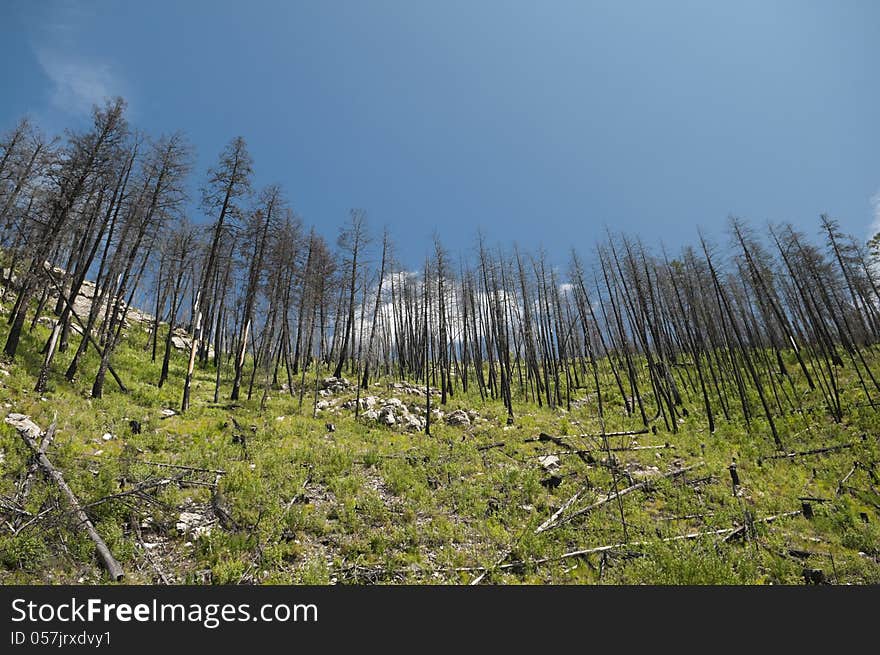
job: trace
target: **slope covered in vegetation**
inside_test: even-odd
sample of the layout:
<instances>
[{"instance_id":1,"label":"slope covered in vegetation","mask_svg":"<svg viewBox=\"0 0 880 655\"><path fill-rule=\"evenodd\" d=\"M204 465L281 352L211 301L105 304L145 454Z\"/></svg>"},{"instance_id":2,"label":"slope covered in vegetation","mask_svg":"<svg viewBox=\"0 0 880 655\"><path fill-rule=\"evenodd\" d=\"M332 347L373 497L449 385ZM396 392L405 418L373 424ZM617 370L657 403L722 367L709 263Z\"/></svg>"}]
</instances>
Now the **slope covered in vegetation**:
<instances>
[{"instance_id":1,"label":"slope covered in vegetation","mask_svg":"<svg viewBox=\"0 0 880 655\"><path fill-rule=\"evenodd\" d=\"M567 410L531 407L510 427L501 401L481 401L478 394L459 395L441 410L471 409L471 425L447 425L436 412L431 436L361 418L341 406L356 394L352 389L320 398L334 405L312 417L312 405L278 389L260 412L259 400L213 403L213 372L197 373L191 410L165 417L163 408L178 408L180 388L154 386L158 366L148 360L148 331L138 323L129 329L116 361L131 393L112 392L100 399L89 398L89 385L53 378L44 394L32 391L38 357L18 359L1 379L5 411L29 414L42 428L58 421L49 456L66 477L132 583L398 582L441 583L473 581L488 567L487 581L579 583L803 583L805 574L837 583L880 582L877 479L873 465L879 454L876 412L863 406L840 424L814 411L818 399L804 398L804 410L780 420L788 436L783 458L762 424L747 432L738 421L722 421L711 435L698 406L681 419L677 434L662 431L602 438L595 398L587 393ZM19 507L16 503L30 454L15 430L6 424L0 432L1 578L4 583L99 582L107 578L95 559L93 543L77 527L56 487L38 478ZM609 402L605 409L607 433L641 430L640 422L627 417L622 403ZM422 405L426 398L394 388L383 380L372 385L364 395ZM24 337L34 353L49 331L40 324ZM186 355L172 357L174 373L185 371ZM734 493L729 467L734 460L740 484Z\"/></svg>"}]
</instances>

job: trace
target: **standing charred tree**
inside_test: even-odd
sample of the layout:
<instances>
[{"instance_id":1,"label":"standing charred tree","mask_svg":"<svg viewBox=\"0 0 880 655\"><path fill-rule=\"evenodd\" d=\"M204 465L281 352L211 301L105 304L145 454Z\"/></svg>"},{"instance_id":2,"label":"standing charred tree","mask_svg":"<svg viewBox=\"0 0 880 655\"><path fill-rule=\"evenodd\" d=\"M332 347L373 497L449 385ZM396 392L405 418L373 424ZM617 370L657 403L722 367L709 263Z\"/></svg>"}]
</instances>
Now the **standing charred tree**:
<instances>
[{"instance_id":1,"label":"standing charred tree","mask_svg":"<svg viewBox=\"0 0 880 655\"><path fill-rule=\"evenodd\" d=\"M181 407L182 411L188 410L193 366L198 352L203 363L207 363L210 338L209 330L210 312L218 299L211 298L211 286L216 284L218 259L221 251L221 238L228 231L229 223L238 220L242 213L238 203L251 191L252 160L243 137L235 137L221 153L217 166L208 171L208 184L203 191L202 204L206 211L217 215L211 229L211 236L192 312L195 323L193 333L190 358L185 382Z\"/></svg>"},{"instance_id":2,"label":"standing charred tree","mask_svg":"<svg viewBox=\"0 0 880 655\"><path fill-rule=\"evenodd\" d=\"M187 286L193 283L193 277L192 272L195 254L198 249L198 233L196 228L185 219L169 234L168 273L172 282L168 312L168 327L165 340L160 376L158 382L158 388L162 387L167 379L169 373L170 359L173 348L172 342L180 310Z\"/></svg>"},{"instance_id":3,"label":"standing charred tree","mask_svg":"<svg viewBox=\"0 0 880 655\"><path fill-rule=\"evenodd\" d=\"M379 312L382 305L382 299L383 289L386 272L386 268L389 246L389 235L387 227L383 232L381 261L379 269L376 296L370 326L370 332L367 345L366 355L363 366L363 373L360 383L361 388L367 389L369 381L370 363L374 353L374 346L378 328Z\"/></svg>"},{"instance_id":4,"label":"standing charred tree","mask_svg":"<svg viewBox=\"0 0 880 655\"><path fill-rule=\"evenodd\" d=\"M10 328L4 348L4 355L10 359L14 358L20 339L30 302L37 290L39 280L45 275L45 264L58 245L71 218L76 205L88 191L91 183L114 161L117 152L128 135L128 126L124 117L125 103L121 98L116 98L100 109L96 108L93 113L93 128L86 133L71 136L58 165L54 171L49 172L54 187L47 208L47 214L35 227L29 240L30 248L30 264L23 278L14 310L10 317Z\"/></svg>"},{"instance_id":5,"label":"standing charred tree","mask_svg":"<svg viewBox=\"0 0 880 655\"><path fill-rule=\"evenodd\" d=\"M148 191L143 196L144 206L135 209L138 224L127 253L107 339L92 389L92 396L98 398L102 397L104 380L113 352L118 344L131 302L156 241L160 238L168 220L178 216L186 199L184 183L190 169L191 153L189 146L179 133L159 140L153 147L147 157L142 174ZM130 294L126 302L124 299L126 292Z\"/></svg>"},{"instance_id":6,"label":"standing charred tree","mask_svg":"<svg viewBox=\"0 0 880 655\"><path fill-rule=\"evenodd\" d=\"M446 298L447 291L446 286L446 280L448 273L446 261L447 255L438 237L436 234L434 239L435 253L435 260L437 276L437 294L438 332L439 341L438 345L441 380L440 385L441 397L440 401L441 405L445 405L447 401L447 395L452 390L448 341Z\"/></svg>"},{"instance_id":7,"label":"standing charred tree","mask_svg":"<svg viewBox=\"0 0 880 655\"><path fill-rule=\"evenodd\" d=\"M366 232L366 216L364 210L354 209L350 213L350 220L340 232L338 243L344 254L346 264L349 272L346 282L348 286L348 299L345 308L345 319L338 357L338 361L333 373L333 377L341 377L343 369L349 356L354 329L355 315L355 297L358 280L358 262L362 248L368 240L368 236Z\"/></svg>"},{"instance_id":8,"label":"standing charred tree","mask_svg":"<svg viewBox=\"0 0 880 655\"><path fill-rule=\"evenodd\" d=\"M261 192L257 210L253 214L246 229L246 237L243 241L247 259L249 263L238 349L234 361L234 376L230 400L238 400L248 338L252 328L253 314L271 230L276 217L283 210L284 203L279 185L271 185Z\"/></svg>"}]
</instances>

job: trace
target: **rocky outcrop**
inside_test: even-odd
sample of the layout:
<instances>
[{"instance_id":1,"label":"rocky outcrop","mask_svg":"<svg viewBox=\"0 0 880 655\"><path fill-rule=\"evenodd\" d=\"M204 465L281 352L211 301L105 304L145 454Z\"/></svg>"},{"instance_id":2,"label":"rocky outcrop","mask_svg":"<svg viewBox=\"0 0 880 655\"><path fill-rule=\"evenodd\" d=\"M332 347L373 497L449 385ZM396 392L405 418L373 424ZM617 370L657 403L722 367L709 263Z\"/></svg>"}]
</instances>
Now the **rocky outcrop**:
<instances>
[{"instance_id":1,"label":"rocky outcrop","mask_svg":"<svg viewBox=\"0 0 880 655\"><path fill-rule=\"evenodd\" d=\"M177 327L174 331L171 338L171 344L175 349L183 351L190 351L192 346L192 337L182 328ZM208 354L209 358L214 356L214 348L209 343L208 350Z\"/></svg>"}]
</instances>

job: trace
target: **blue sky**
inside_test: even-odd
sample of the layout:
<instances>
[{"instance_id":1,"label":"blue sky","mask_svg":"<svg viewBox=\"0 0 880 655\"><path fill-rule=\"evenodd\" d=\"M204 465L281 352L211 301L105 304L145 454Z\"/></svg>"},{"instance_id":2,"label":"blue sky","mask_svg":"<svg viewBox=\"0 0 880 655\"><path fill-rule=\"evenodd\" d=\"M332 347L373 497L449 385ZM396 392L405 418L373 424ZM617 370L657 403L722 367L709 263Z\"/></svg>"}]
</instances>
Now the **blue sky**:
<instances>
[{"instance_id":1,"label":"blue sky","mask_svg":"<svg viewBox=\"0 0 880 655\"><path fill-rule=\"evenodd\" d=\"M416 265L430 249L434 231L452 251L467 252L480 228L492 244L544 247L561 264L572 246L587 253L608 227L674 248L696 241L698 226L717 237L730 213L760 223L787 219L815 234L821 211L838 218L845 229L863 238L880 225L880 3L870 1L718 2L413 0L145 2L5 0L0 6L0 129L7 129L26 112L51 132L81 123L91 104L112 93L129 99L133 124L154 135L182 129L198 152L193 190L231 136L244 135L255 159L256 185L280 182L297 212L332 239L350 207L366 208L374 233L387 223L405 264Z\"/></svg>"}]
</instances>

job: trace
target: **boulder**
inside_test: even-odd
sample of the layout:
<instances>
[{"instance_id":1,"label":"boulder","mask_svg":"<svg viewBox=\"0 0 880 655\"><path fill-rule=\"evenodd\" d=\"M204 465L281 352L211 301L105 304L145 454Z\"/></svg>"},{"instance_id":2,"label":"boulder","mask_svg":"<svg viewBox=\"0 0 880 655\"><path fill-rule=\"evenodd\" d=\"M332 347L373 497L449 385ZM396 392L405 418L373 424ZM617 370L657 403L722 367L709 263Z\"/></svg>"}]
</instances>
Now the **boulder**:
<instances>
[{"instance_id":1,"label":"boulder","mask_svg":"<svg viewBox=\"0 0 880 655\"><path fill-rule=\"evenodd\" d=\"M412 414L407 414L402 417L402 424L405 429L412 431L420 431L424 429L425 425L425 420Z\"/></svg>"},{"instance_id":2,"label":"boulder","mask_svg":"<svg viewBox=\"0 0 880 655\"><path fill-rule=\"evenodd\" d=\"M445 418L447 424L453 426L471 426L471 420L467 413L463 410L459 409L448 414Z\"/></svg>"},{"instance_id":3,"label":"boulder","mask_svg":"<svg viewBox=\"0 0 880 655\"><path fill-rule=\"evenodd\" d=\"M172 335L171 340L172 345L175 349L182 350L186 350L190 349L190 344L189 340L181 336L174 334L176 335Z\"/></svg>"},{"instance_id":4,"label":"boulder","mask_svg":"<svg viewBox=\"0 0 880 655\"><path fill-rule=\"evenodd\" d=\"M394 407L387 405L382 407L378 414L378 420L384 424L388 426L392 426L396 424L397 420L394 413Z\"/></svg>"}]
</instances>

